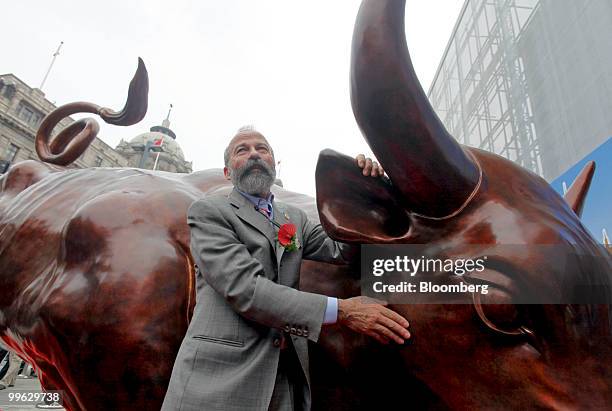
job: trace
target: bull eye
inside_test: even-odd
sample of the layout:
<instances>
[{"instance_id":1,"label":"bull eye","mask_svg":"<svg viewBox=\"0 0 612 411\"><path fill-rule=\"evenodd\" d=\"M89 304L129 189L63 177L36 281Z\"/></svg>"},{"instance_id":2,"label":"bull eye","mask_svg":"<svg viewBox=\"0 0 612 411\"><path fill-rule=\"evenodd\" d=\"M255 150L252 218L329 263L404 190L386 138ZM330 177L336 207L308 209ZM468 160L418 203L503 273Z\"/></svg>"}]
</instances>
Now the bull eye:
<instances>
[{"instance_id":1,"label":"bull eye","mask_svg":"<svg viewBox=\"0 0 612 411\"><path fill-rule=\"evenodd\" d=\"M480 295L480 304L484 317L498 328L502 330L516 330L520 325L519 320L519 312L516 305L512 303L512 298L510 294L503 290L490 286L489 287L489 292L485 295Z\"/></svg>"},{"instance_id":2,"label":"bull eye","mask_svg":"<svg viewBox=\"0 0 612 411\"><path fill-rule=\"evenodd\" d=\"M488 294L484 295L477 293L472 294L475 309L478 316L482 323L491 331L500 336L515 338L525 341L532 345L538 352L542 352L541 345L535 333L525 325L525 319L522 311L516 304L512 303L512 298L511 294L503 289L490 284Z\"/></svg>"}]
</instances>

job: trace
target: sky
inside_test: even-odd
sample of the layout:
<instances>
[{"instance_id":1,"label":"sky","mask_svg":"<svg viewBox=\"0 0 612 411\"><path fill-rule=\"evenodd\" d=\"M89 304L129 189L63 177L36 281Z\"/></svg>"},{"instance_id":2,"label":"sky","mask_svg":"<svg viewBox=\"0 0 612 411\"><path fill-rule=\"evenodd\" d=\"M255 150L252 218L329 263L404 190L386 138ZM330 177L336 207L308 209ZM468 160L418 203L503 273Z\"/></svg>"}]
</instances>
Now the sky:
<instances>
[{"instance_id":1,"label":"sky","mask_svg":"<svg viewBox=\"0 0 612 411\"><path fill-rule=\"evenodd\" d=\"M38 88L60 42L65 42L43 89L48 99L58 105L76 101L87 101L118 110L123 107L129 82L135 71L138 57L142 57L150 74L149 110L144 120L131 127L108 126L102 122L99 138L114 148L122 138L128 140L162 122L172 103L171 126L188 161L193 161L193 171L223 167L223 151L229 140L242 125L252 125L267 137L281 163L278 172L286 188L311 195L315 193L314 172L319 152L328 147L352 156L361 153L371 154L360 133L351 110L349 92L349 65L352 31L360 0L312 0L308 1L266 0L169 1L147 0L68 1L64 0L44 1L21 0L2 4L0 74L12 73L31 86ZM408 0L406 8L406 36L416 72L426 92L434 76L464 0Z\"/></svg>"}]
</instances>

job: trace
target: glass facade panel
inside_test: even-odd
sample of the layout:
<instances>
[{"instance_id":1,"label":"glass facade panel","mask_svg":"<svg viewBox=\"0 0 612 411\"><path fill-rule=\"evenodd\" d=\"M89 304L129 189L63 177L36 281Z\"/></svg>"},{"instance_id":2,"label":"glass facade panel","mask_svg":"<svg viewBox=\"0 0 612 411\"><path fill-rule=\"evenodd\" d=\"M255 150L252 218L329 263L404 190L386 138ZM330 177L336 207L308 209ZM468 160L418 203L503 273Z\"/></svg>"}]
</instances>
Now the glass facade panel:
<instances>
[{"instance_id":1,"label":"glass facade panel","mask_svg":"<svg viewBox=\"0 0 612 411\"><path fill-rule=\"evenodd\" d=\"M592 0L585 2L570 0L466 0L461 14L429 93L434 108L451 133L462 143L493 151L514 161L551 181L612 135L612 96L612 53L601 53L612 48L612 10L609 0Z\"/></svg>"},{"instance_id":2,"label":"glass facade panel","mask_svg":"<svg viewBox=\"0 0 612 411\"><path fill-rule=\"evenodd\" d=\"M539 156L538 145L533 143L531 120L527 108L524 78L520 73L520 61L515 57L516 53L509 50L518 40L515 33L519 33L535 9L538 1L521 1L519 6L516 1L502 0L467 0L455 34L451 39L448 50L456 50L458 54L448 52L441 65L444 69L440 70L431 88L430 95L443 96L445 88L451 98L443 104L441 98L433 99L434 106L453 135L462 143L475 145L509 157L514 156L524 166L538 173L542 172L532 159ZM519 158L517 153L511 154L507 148L510 139L515 147L525 146L523 151L528 152L525 158ZM506 84L512 84L517 90L511 97L506 91ZM511 127L510 122L517 123L516 127ZM497 124L505 119L506 124Z\"/></svg>"}]
</instances>

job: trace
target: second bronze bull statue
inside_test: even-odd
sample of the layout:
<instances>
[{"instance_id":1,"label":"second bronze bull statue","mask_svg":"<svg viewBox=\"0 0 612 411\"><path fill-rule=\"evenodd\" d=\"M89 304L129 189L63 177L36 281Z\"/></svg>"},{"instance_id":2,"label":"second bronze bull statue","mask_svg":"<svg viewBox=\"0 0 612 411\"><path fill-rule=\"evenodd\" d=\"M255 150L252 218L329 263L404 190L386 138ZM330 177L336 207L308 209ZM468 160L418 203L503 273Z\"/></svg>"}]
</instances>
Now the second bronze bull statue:
<instances>
[{"instance_id":1,"label":"second bronze bull statue","mask_svg":"<svg viewBox=\"0 0 612 411\"><path fill-rule=\"evenodd\" d=\"M70 169L65 167L78 157L94 137L98 127L93 120L81 120L50 140L52 128L65 116L83 111L96 113L112 124L129 125L145 116L148 82L142 63L132 83L126 107L119 113L84 102L60 107L43 121L35 144L43 162L27 161L14 165L0 180L0 339L36 367L42 386L63 391L67 410L156 410L161 405L177 351L188 324L195 299L193 258L190 253L186 211L191 202L205 194L230 191L219 169L184 175L135 169ZM487 246L557 244L573 247L587 257L575 279L593 274L610 291L610 257L592 238L577 218L593 171L591 166L569 192L569 205L539 177L498 156L457 144L440 123L422 90L411 65L404 35L404 1L395 0L364 0L356 21L351 69L351 94L355 115L367 141L389 175L390 182L368 180L357 171L349 158L331 151L322 152L317 169L317 205L311 198L275 187L276 198L303 208L313 220L320 219L332 237L344 242L443 246L449 255L480 255ZM414 341L403 347L388 347L331 326L312 349L313 402L316 409L532 409L604 409L612 405L612 367L609 305L575 304L515 306L511 304L482 306L466 295L465 304L395 305L391 307L410 320ZM358 262L346 267L307 262L302 267L301 287L305 290L343 297L360 294ZM559 292L571 285L561 280L535 246L529 255L502 254L495 257L517 265L527 280ZM509 280L502 271L483 274L490 283Z\"/></svg>"}]
</instances>

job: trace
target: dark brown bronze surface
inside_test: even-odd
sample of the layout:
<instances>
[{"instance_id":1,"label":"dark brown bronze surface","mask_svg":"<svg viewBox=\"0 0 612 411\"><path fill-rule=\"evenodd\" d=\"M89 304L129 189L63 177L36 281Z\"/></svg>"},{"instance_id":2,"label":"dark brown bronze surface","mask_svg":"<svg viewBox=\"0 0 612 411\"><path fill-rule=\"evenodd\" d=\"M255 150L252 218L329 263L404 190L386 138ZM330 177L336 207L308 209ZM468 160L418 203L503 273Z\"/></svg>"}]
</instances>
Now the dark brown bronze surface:
<instances>
[{"instance_id":1,"label":"dark brown bronze surface","mask_svg":"<svg viewBox=\"0 0 612 411\"><path fill-rule=\"evenodd\" d=\"M194 303L194 262L189 250L189 229L186 223L186 212L192 202L211 191L229 193L231 189L220 170L210 170L189 174L176 174L146 170L109 168L73 169L32 161L15 164L1 179L0 207L0 339L36 367L42 385L47 389L64 390L66 407L70 410L154 410L160 408L178 348L186 331ZM316 218L316 211L312 198L274 187L279 200L299 205Z\"/></svg>"},{"instance_id":2,"label":"dark brown bronze surface","mask_svg":"<svg viewBox=\"0 0 612 411\"><path fill-rule=\"evenodd\" d=\"M404 33L404 0L363 0L357 19L353 40L351 75L351 95L355 116L368 143L390 177L390 183L364 178L355 168L352 159L327 149L321 154L317 168L317 200L322 224L334 239L347 242L389 244L422 244L424 254L466 258L488 257L490 265L478 277L495 287L487 299L466 295L464 305L391 305L409 320L414 338L408 346L395 350L395 358L376 368L383 375L370 374L396 388L402 371L423 384L405 384L397 391L385 391L395 399L390 408L515 409L612 409L612 341L610 312L612 275L610 255L590 235L578 219L595 166L589 163L567 194L567 203L540 177L497 155L460 145L446 132L423 92L411 65ZM602 304L513 305L511 290L528 293L527 287L548 295L569 295L579 284L598 283ZM331 340L346 342L335 352L349 368L359 359L374 365L376 356L339 332L333 337L325 336L323 346ZM579 257L569 277L542 250L548 246L560 247ZM360 392L375 404L366 382ZM323 362L316 362L312 368L330 368ZM412 402L413 394L424 400L421 404ZM316 283L329 287L321 276ZM455 275L448 275L449 285ZM435 303L435 294L428 302Z\"/></svg>"},{"instance_id":3,"label":"dark brown bronze surface","mask_svg":"<svg viewBox=\"0 0 612 411\"><path fill-rule=\"evenodd\" d=\"M75 109L105 114L88 103L76 103L44 121L36 144L47 163L28 161L14 165L0 180L0 339L35 366L44 388L64 390L68 410L159 410L175 357L190 318L195 299L193 259L190 253L186 210L193 200L213 192L229 193L230 187L218 169L184 175L135 169L69 169L64 166L88 146L70 138L82 127L50 139L53 124ZM537 244L565 244L588 256L576 278L595 273L609 287L610 272L588 271L603 253L576 216L584 200L588 177L581 177L568 196L573 209L541 178L496 155L458 145L446 132L428 104L410 65L403 32L404 1L368 0L363 3L356 26L353 50L352 95L356 116L366 138L390 177L390 181L363 177L352 159L329 150L322 152L317 169L317 208L312 198L273 187L278 199L304 209L313 220L320 218L331 236L346 242L442 245L450 255L485 255L493 245L524 245L524 253L495 256L518 267L529 284L562 293L564 286L538 251ZM412 339L404 346L385 346L336 326L327 327L311 353L314 408L319 410L422 409L606 409L612 404L610 313L608 305L486 305L465 295L465 305L391 305L411 322ZM305 261L302 267L301 287L305 290L343 297L359 295L359 265L337 266ZM141 117L146 95L143 78L137 76L134 96L117 123L126 124ZM503 266L497 271L487 271L483 275L493 283L504 278ZM503 301L509 297L500 290L493 297ZM87 122L84 138L96 128Z\"/></svg>"}]
</instances>

